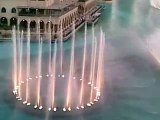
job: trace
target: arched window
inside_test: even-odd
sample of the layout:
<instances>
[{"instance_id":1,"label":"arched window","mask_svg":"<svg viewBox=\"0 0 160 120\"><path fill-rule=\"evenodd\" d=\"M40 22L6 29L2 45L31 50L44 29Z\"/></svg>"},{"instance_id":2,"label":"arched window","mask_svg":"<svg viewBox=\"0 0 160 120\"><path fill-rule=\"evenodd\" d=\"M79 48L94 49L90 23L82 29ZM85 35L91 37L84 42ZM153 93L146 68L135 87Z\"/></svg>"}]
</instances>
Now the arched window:
<instances>
[{"instance_id":1,"label":"arched window","mask_svg":"<svg viewBox=\"0 0 160 120\"><path fill-rule=\"evenodd\" d=\"M10 19L10 26L14 26L15 25L16 27L17 23L17 19L13 17L13 18Z\"/></svg>"},{"instance_id":2,"label":"arched window","mask_svg":"<svg viewBox=\"0 0 160 120\"><path fill-rule=\"evenodd\" d=\"M7 26L8 25L8 21L7 18L3 17L0 19L1 26L2 25L3 26Z\"/></svg>"},{"instance_id":3,"label":"arched window","mask_svg":"<svg viewBox=\"0 0 160 120\"><path fill-rule=\"evenodd\" d=\"M11 13L16 13L16 9L14 8L12 8Z\"/></svg>"},{"instance_id":4,"label":"arched window","mask_svg":"<svg viewBox=\"0 0 160 120\"><path fill-rule=\"evenodd\" d=\"M3 7L1 10L2 13L6 13L6 8Z\"/></svg>"}]
</instances>

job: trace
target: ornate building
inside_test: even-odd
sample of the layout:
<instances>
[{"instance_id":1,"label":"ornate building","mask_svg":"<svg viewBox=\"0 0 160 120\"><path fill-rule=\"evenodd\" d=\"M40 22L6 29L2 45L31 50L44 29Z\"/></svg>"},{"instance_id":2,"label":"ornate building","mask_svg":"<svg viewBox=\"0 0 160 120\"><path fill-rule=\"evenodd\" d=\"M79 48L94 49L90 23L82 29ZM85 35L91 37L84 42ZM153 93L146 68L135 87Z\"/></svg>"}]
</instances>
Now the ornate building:
<instances>
[{"instance_id":1,"label":"ornate building","mask_svg":"<svg viewBox=\"0 0 160 120\"><path fill-rule=\"evenodd\" d=\"M40 26L40 30L43 34L48 32L49 25L51 25L52 30L52 34L56 37L58 37L58 33L60 32L60 28L62 27L64 31L70 27L74 20L77 24L81 22L82 17L83 17L89 12L93 10L96 6L96 1L94 0L0 0L0 25L1 27L8 26L19 25L21 30L23 29L25 31L29 25L32 33L35 33L37 29L37 25L39 22Z\"/></svg>"}]
</instances>

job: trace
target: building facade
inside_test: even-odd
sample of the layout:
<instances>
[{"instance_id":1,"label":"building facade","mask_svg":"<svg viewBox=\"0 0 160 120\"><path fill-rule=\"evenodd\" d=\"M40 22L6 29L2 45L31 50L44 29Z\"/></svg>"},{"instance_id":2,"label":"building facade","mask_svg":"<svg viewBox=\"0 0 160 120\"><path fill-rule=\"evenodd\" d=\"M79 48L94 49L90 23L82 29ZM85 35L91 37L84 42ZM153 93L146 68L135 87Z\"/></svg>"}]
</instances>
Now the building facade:
<instances>
[{"instance_id":1,"label":"building facade","mask_svg":"<svg viewBox=\"0 0 160 120\"><path fill-rule=\"evenodd\" d=\"M48 31L49 26L50 24L52 33L56 38L62 27L63 31L64 31L70 27L72 23L81 19L83 16L96 7L96 1L94 0L0 0L0 27L2 28L5 26L11 26L15 25L15 26L19 25L21 30L23 29L25 31L29 26L31 30L34 34L37 30L37 26L39 23L40 27L40 31L43 33L47 33Z\"/></svg>"}]
</instances>

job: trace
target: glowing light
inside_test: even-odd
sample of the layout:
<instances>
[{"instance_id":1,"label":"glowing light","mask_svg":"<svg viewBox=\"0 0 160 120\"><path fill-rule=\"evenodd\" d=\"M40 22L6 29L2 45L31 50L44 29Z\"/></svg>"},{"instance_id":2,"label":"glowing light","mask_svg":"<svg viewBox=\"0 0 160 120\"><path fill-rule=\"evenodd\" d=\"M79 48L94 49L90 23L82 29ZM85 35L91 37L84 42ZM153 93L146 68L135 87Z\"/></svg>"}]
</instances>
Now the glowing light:
<instances>
[{"instance_id":1,"label":"glowing light","mask_svg":"<svg viewBox=\"0 0 160 120\"><path fill-rule=\"evenodd\" d=\"M51 111L51 108L48 108L48 111Z\"/></svg>"},{"instance_id":2,"label":"glowing light","mask_svg":"<svg viewBox=\"0 0 160 120\"><path fill-rule=\"evenodd\" d=\"M28 101L24 101L23 104L26 104L27 102Z\"/></svg>"},{"instance_id":3,"label":"glowing light","mask_svg":"<svg viewBox=\"0 0 160 120\"><path fill-rule=\"evenodd\" d=\"M27 103L27 106L30 106L31 104L32 103Z\"/></svg>"},{"instance_id":4,"label":"glowing light","mask_svg":"<svg viewBox=\"0 0 160 120\"><path fill-rule=\"evenodd\" d=\"M23 98L19 98L18 101L21 101L22 99Z\"/></svg>"},{"instance_id":5,"label":"glowing light","mask_svg":"<svg viewBox=\"0 0 160 120\"><path fill-rule=\"evenodd\" d=\"M57 108L55 108L52 110L56 112L57 110Z\"/></svg>"},{"instance_id":6,"label":"glowing light","mask_svg":"<svg viewBox=\"0 0 160 120\"><path fill-rule=\"evenodd\" d=\"M66 76L62 75L62 79L63 78Z\"/></svg>"},{"instance_id":7,"label":"glowing light","mask_svg":"<svg viewBox=\"0 0 160 120\"><path fill-rule=\"evenodd\" d=\"M21 97L18 96L15 98L19 99Z\"/></svg>"},{"instance_id":8,"label":"glowing light","mask_svg":"<svg viewBox=\"0 0 160 120\"><path fill-rule=\"evenodd\" d=\"M89 103L87 103L87 106L91 106L91 104Z\"/></svg>"},{"instance_id":9,"label":"glowing light","mask_svg":"<svg viewBox=\"0 0 160 120\"><path fill-rule=\"evenodd\" d=\"M98 96L100 96L100 92L98 90L97 95Z\"/></svg>"},{"instance_id":10,"label":"glowing light","mask_svg":"<svg viewBox=\"0 0 160 120\"><path fill-rule=\"evenodd\" d=\"M36 106L35 104L34 109L38 108L37 104Z\"/></svg>"},{"instance_id":11,"label":"glowing light","mask_svg":"<svg viewBox=\"0 0 160 120\"><path fill-rule=\"evenodd\" d=\"M38 76L35 77L38 78Z\"/></svg>"},{"instance_id":12,"label":"glowing light","mask_svg":"<svg viewBox=\"0 0 160 120\"><path fill-rule=\"evenodd\" d=\"M66 110L66 108L63 108L64 113Z\"/></svg>"},{"instance_id":13,"label":"glowing light","mask_svg":"<svg viewBox=\"0 0 160 120\"><path fill-rule=\"evenodd\" d=\"M95 103L91 102L89 102L93 105Z\"/></svg>"},{"instance_id":14,"label":"glowing light","mask_svg":"<svg viewBox=\"0 0 160 120\"><path fill-rule=\"evenodd\" d=\"M95 99L93 100L96 102L99 100Z\"/></svg>"},{"instance_id":15,"label":"glowing light","mask_svg":"<svg viewBox=\"0 0 160 120\"><path fill-rule=\"evenodd\" d=\"M73 79L76 79L76 77L73 77Z\"/></svg>"},{"instance_id":16,"label":"glowing light","mask_svg":"<svg viewBox=\"0 0 160 120\"><path fill-rule=\"evenodd\" d=\"M81 106L82 109L84 109L84 106Z\"/></svg>"},{"instance_id":17,"label":"glowing light","mask_svg":"<svg viewBox=\"0 0 160 120\"><path fill-rule=\"evenodd\" d=\"M79 110L80 109L78 106L75 108Z\"/></svg>"},{"instance_id":18,"label":"glowing light","mask_svg":"<svg viewBox=\"0 0 160 120\"><path fill-rule=\"evenodd\" d=\"M13 92L14 96L16 93L15 89Z\"/></svg>"},{"instance_id":19,"label":"glowing light","mask_svg":"<svg viewBox=\"0 0 160 120\"><path fill-rule=\"evenodd\" d=\"M71 108L69 106L68 111L71 111Z\"/></svg>"},{"instance_id":20,"label":"glowing light","mask_svg":"<svg viewBox=\"0 0 160 120\"><path fill-rule=\"evenodd\" d=\"M40 110L44 108L42 107L41 105L39 108Z\"/></svg>"},{"instance_id":21,"label":"glowing light","mask_svg":"<svg viewBox=\"0 0 160 120\"><path fill-rule=\"evenodd\" d=\"M91 85L91 82L88 82L88 85Z\"/></svg>"}]
</instances>

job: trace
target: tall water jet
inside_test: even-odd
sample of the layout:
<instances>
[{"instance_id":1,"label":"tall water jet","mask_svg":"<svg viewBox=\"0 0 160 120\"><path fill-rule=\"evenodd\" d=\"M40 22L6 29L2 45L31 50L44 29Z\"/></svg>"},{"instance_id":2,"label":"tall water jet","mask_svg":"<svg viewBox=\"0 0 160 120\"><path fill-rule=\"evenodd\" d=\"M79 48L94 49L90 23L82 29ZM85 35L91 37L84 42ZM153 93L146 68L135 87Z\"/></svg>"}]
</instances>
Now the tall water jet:
<instances>
[{"instance_id":1,"label":"tall water jet","mask_svg":"<svg viewBox=\"0 0 160 120\"><path fill-rule=\"evenodd\" d=\"M16 94L17 94L17 43L16 34L16 30L15 25L12 30L12 34L13 48L13 68L12 72L13 82L13 93Z\"/></svg>"},{"instance_id":2,"label":"tall water jet","mask_svg":"<svg viewBox=\"0 0 160 120\"><path fill-rule=\"evenodd\" d=\"M92 60L93 58L92 69L90 73L91 89L90 96L90 103L93 103L93 93L94 89L95 85L94 87L95 83L95 71L96 59L97 55L96 57L97 47L97 40L95 37L94 40L95 38L93 48L94 48L93 51L93 56Z\"/></svg>"},{"instance_id":3,"label":"tall water jet","mask_svg":"<svg viewBox=\"0 0 160 120\"><path fill-rule=\"evenodd\" d=\"M60 67L61 71L60 69L61 73L62 76L63 72L62 74L63 70L63 32L62 21L61 23L61 27L60 30L61 28L60 33L60 43L61 43L60 47L61 45L60 49L61 47L60 60Z\"/></svg>"},{"instance_id":4,"label":"tall water jet","mask_svg":"<svg viewBox=\"0 0 160 120\"><path fill-rule=\"evenodd\" d=\"M90 74L89 83L87 84L91 84L92 82L93 67L94 55L94 52L95 48L93 47L95 47L94 43L95 45L95 41L94 30L94 23L92 23L92 44L91 57L91 61L90 70Z\"/></svg>"},{"instance_id":5,"label":"tall water jet","mask_svg":"<svg viewBox=\"0 0 160 120\"><path fill-rule=\"evenodd\" d=\"M92 48L91 59L90 72L89 83L87 83L91 85L91 87L90 91L91 89L90 94L90 103L94 102L92 101L93 99L93 89L94 85L93 87L94 81L95 76L94 78L95 74L95 68L96 56L97 46L97 42L95 38L94 23L92 23Z\"/></svg>"},{"instance_id":6,"label":"tall water jet","mask_svg":"<svg viewBox=\"0 0 160 120\"><path fill-rule=\"evenodd\" d=\"M53 63L52 66L52 75L53 75L51 79L52 81L52 87L51 85L52 89L52 99L51 108L55 109L53 108L57 107L55 105L55 90L56 76L56 65L57 51L57 41L55 41L54 48L54 54L52 60L53 60L52 63Z\"/></svg>"},{"instance_id":7,"label":"tall water jet","mask_svg":"<svg viewBox=\"0 0 160 120\"><path fill-rule=\"evenodd\" d=\"M22 74L22 69L23 61L22 63L23 55L23 32L22 30L20 37L19 35L20 40L19 38L19 45L18 43L19 47L19 65L18 78L18 83L19 81L18 85L19 83L18 87L19 85L19 89L18 93L19 93L18 97L21 99L22 99L21 92L21 84L23 80L22 81L23 72ZM19 32L18 34L20 34Z\"/></svg>"},{"instance_id":8,"label":"tall water jet","mask_svg":"<svg viewBox=\"0 0 160 120\"><path fill-rule=\"evenodd\" d=\"M40 93L41 89L40 90L41 86L41 77L42 79L41 71L41 67L42 63L41 65L42 61L42 43L43 41L40 35L40 24L38 29L39 31L39 35L38 44L39 46L38 50L39 48L38 53L38 71L37 69L38 73L38 78L37 91L37 106L41 107L39 106L41 106L40 101L40 97L41 97Z\"/></svg>"},{"instance_id":9,"label":"tall water jet","mask_svg":"<svg viewBox=\"0 0 160 120\"><path fill-rule=\"evenodd\" d=\"M29 85L30 71L30 36L31 38L30 33L30 23L29 25L30 21L31 20L29 20L27 32L27 74L26 72L27 77L26 82L26 101L23 103L28 103L30 98L29 97L29 91L30 93Z\"/></svg>"},{"instance_id":10,"label":"tall water jet","mask_svg":"<svg viewBox=\"0 0 160 120\"><path fill-rule=\"evenodd\" d=\"M84 40L84 44L83 57L82 70L82 74L81 78L82 80L81 84L80 97L80 106L83 106L84 104L83 100L84 90L84 80L85 82L84 78L85 80L84 74L85 76L85 72L86 60L86 51L87 47L86 49L87 45L87 22L85 22L85 27Z\"/></svg>"},{"instance_id":11,"label":"tall water jet","mask_svg":"<svg viewBox=\"0 0 160 120\"><path fill-rule=\"evenodd\" d=\"M104 35L102 29L99 31L101 31L100 34L100 38L99 49L98 64L97 75L96 86L97 90L96 97L98 99L100 95L100 93L102 78L103 77L102 74L103 60L104 49L105 47L104 43L105 43L104 39Z\"/></svg>"},{"instance_id":12,"label":"tall water jet","mask_svg":"<svg viewBox=\"0 0 160 120\"><path fill-rule=\"evenodd\" d=\"M48 69L50 75L51 73L51 48L52 36L51 23L52 22L49 22L49 28L48 26L49 35L48 33L49 39L48 43L49 49L49 65L48 63L49 67L48 65L49 71ZM50 20L49 21L51 21L51 17Z\"/></svg>"},{"instance_id":13,"label":"tall water jet","mask_svg":"<svg viewBox=\"0 0 160 120\"><path fill-rule=\"evenodd\" d=\"M74 72L74 56L75 52L74 54L75 50L74 48L75 46L75 22L73 22L73 27L72 40L71 53L70 64L69 75L68 84L67 93L66 106L64 106L69 108L71 104L71 96L72 92L71 94L72 81Z\"/></svg>"}]
</instances>

